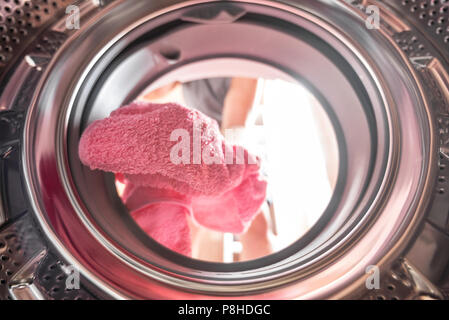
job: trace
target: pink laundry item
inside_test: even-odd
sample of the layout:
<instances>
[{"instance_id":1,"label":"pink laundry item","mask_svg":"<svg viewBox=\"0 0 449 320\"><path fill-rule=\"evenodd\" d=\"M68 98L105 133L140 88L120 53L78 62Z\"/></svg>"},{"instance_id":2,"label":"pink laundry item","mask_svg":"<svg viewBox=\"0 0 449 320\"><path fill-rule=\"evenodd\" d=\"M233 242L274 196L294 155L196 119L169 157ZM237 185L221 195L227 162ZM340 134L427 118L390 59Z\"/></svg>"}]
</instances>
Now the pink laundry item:
<instances>
[{"instance_id":1,"label":"pink laundry item","mask_svg":"<svg viewBox=\"0 0 449 320\"><path fill-rule=\"evenodd\" d=\"M170 190L158 189L147 187L137 187L127 182L122 198L130 211L131 215L139 226L151 237L170 249L179 253L189 256L191 255L191 245L190 232L186 216L191 214L189 202L185 197Z\"/></svg>"},{"instance_id":2,"label":"pink laundry item","mask_svg":"<svg viewBox=\"0 0 449 320\"><path fill-rule=\"evenodd\" d=\"M216 121L195 110L189 109L173 103L163 104L156 104L144 102L135 102L111 113L110 117L93 122L84 132L80 140L79 155L82 162L91 168L114 172L126 185L122 199L136 221L149 235L162 244L173 250L190 256L190 238L186 215L192 215L195 221L204 226L222 232L242 233L246 230L257 213L265 199L266 183L259 175L259 165L253 156L243 149L245 161L236 163L235 154L231 162L227 157L229 149L236 152L237 147L226 143L220 132ZM171 150L180 142L170 138L173 130L185 129L190 141L190 159L185 163L176 163L171 160ZM204 157L205 152L215 156L215 163L205 163ZM197 158L194 147L201 147L203 158ZM201 134L201 141L195 145L195 137Z\"/></svg>"}]
</instances>

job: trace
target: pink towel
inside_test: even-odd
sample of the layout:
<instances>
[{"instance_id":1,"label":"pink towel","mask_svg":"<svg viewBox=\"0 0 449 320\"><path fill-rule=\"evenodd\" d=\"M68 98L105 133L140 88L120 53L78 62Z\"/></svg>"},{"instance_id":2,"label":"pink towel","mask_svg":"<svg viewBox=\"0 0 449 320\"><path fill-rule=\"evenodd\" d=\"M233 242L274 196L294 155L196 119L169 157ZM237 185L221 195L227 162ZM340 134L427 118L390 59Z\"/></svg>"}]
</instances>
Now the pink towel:
<instances>
[{"instance_id":1,"label":"pink towel","mask_svg":"<svg viewBox=\"0 0 449 320\"><path fill-rule=\"evenodd\" d=\"M126 184L125 192L122 198L136 221L150 236L171 249L186 255L190 255L190 239L186 215L190 214L200 224L218 231L240 233L245 231L259 210L265 198L266 182L259 177L259 166L254 157L244 150L244 162L237 162L235 158L237 147L228 145L220 133L217 122L201 113L175 104L155 104L143 102L136 102L112 112L110 117L94 122L86 129L81 138L79 148L80 161L92 168L116 173ZM174 130L180 129L189 135L190 156L187 163L175 163L171 157L172 150L180 142L171 140ZM207 164L195 152L195 137L201 135L200 146L204 157L204 152L214 155L215 162ZM234 151L234 158L229 161L228 155L230 150Z\"/></svg>"}]
</instances>

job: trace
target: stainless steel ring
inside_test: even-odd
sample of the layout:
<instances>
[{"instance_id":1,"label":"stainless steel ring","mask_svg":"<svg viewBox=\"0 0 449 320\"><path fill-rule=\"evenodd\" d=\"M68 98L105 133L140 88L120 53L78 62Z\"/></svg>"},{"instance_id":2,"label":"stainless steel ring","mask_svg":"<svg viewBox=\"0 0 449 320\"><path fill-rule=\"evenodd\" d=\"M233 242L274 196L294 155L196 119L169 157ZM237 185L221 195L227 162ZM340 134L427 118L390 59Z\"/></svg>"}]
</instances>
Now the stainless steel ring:
<instances>
[{"instance_id":1,"label":"stainless steel ring","mask_svg":"<svg viewBox=\"0 0 449 320\"><path fill-rule=\"evenodd\" d=\"M313 298L386 297L385 293L372 295L364 286L367 266L376 265L390 277L391 269L417 264L403 259L428 215L438 168L434 103L422 78L421 70L398 44L397 38L413 28L393 14L390 8L381 5L383 17L381 29L365 29L366 3L316 1L308 4L297 1L173 1L145 3L141 1L127 0L107 4L83 2L81 30L64 29L65 17L52 23L51 31L64 40L54 54L44 55L32 50L25 57L10 79L0 100L10 110L29 77L36 77L36 83L26 115L22 146L24 181L33 213L46 237L64 262L76 266L89 283L107 295L118 298L200 298L218 296L235 296L245 298ZM338 187L325 216L316 227L301 240L277 254L250 262L227 265L198 262L169 252L144 235L131 220L125 218L117 197L108 186L109 176L92 172L81 166L76 154L78 137L87 124L134 98L143 87L174 75L188 77L194 69L196 78L201 76L201 66L219 62L235 66L228 71L238 72L238 65L252 60L288 79L305 82L320 99L333 123L340 142L340 174ZM174 62L164 54L165 46L176 47L180 55ZM256 36L264 33L270 39L270 43ZM221 33L240 36L217 38ZM207 44L200 44L190 39L202 39ZM143 66L144 61L154 61Z\"/></svg>"}]
</instances>

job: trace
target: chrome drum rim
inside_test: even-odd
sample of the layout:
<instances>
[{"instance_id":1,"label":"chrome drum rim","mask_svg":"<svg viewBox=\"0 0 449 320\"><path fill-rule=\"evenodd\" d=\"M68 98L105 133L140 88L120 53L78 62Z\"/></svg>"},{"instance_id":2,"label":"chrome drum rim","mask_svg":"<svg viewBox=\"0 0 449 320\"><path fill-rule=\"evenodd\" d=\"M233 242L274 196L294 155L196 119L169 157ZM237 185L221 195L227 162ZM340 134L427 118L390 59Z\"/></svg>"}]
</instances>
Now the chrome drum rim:
<instances>
[{"instance_id":1,"label":"chrome drum rim","mask_svg":"<svg viewBox=\"0 0 449 320\"><path fill-rule=\"evenodd\" d=\"M284 19L301 20L322 36L327 34L341 51L351 52L351 59L358 62L353 68L370 76L369 81L375 90L367 91L373 105L380 107L374 117L385 118L376 125L379 129L383 125L384 141L373 164L374 183L368 185L362 214L335 215L326 228L330 230L338 221L342 222L329 236L321 231L321 241L307 262L294 267L294 258L290 257L264 267L236 272L222 270L218 273L201 268L195 270L189 266L176 270L176 260L166 258L163 253L150 263L119 246L91 220L73 185L67 156L66 145L69 134L67 129L79 90L96 63L112 48L119 51L125 49L126 43L119 40L132 36L134 31L147 23L168 17L172 13L188 7L216 1L196 1L144 4L140 1L116 1L90 20L55 55L41 80L26 120L23 149L24 155L23 168L26 174L27 189L39 222L44 232L64 258L79 269L85 277L115 298L196 298L214 296L234 296L248 298L319 298L342 297L364 284L366 267L372 265L383 266L389 264L405 246L422 218L431 190L427 185L435 176L435 144L430 111L412 67L385 29L373 31L348 27L364 25L364 17L356 15L354 10L342 2L328 3L317 1L312 4L300 4L295 2L233 1L236 7L249 11L278 12ZM63 66L79 66L69 71L72 77L60 78ZM320 6L328 6L326 18L320 17ZM88 57L76 54L75 48L81 52L88 52ZM121 16L127 19L113 20L114 16ZM48 136L54 137L53 143L48 143ZM321 246L329 249L319 254ZM350 174L355 165L348 165ZM277 272L264 273L267 268ZM388 54L378 48L388 48ZM397 68L386 68L393 63Z\"/></svg>"}]
</instances>

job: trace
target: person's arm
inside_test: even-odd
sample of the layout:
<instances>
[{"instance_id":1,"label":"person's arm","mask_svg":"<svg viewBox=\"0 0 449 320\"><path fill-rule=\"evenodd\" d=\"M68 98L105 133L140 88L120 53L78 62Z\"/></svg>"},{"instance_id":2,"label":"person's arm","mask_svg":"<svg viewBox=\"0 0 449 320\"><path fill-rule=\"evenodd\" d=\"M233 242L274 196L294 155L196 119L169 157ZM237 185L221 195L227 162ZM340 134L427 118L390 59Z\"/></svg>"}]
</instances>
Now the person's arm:
<instances>
[{"instance_id":1,"label":"person's arm","mask_svg":"<svg viewBox=\"0 0 449 320\"><path fill-rule=\"evenodd\" d=\"M256 94L258 80L249 78L232 78L229 90L224 102L222 117L222 130L234 127L239 127L244 126L250 111L253 105Z\"/></svg>"},{"instance_id":2,"label":"person's arm","mask_svg":"<svg viewBox=\"0 0 449 320\"><path fill-rule=\"evenodd\" d=\"M258 80L249 78L233 78L227 95L225 99L222 116L222 130L229 129L235 127L244 127L249 114L253 106L256 95ZM237 261L243 261L255 259L272 253L272 248L269 237L268 221L262 211L255 218L246 233L240 235L240 241L243 248L242 252L238 256Z\"/></svg>"},{"instance_id":3,"label":"person's arm","mask_svg":"<svg viewBox=\"0 0 449 320\"><path fill-rule=\"evenodd\" d=\"M152 91L148 92L144 94L143 99L149 101L161 99L169 95L180 83L180 82L175 81L175 82L170 83Z\"/></svg>"}]
</instances>

